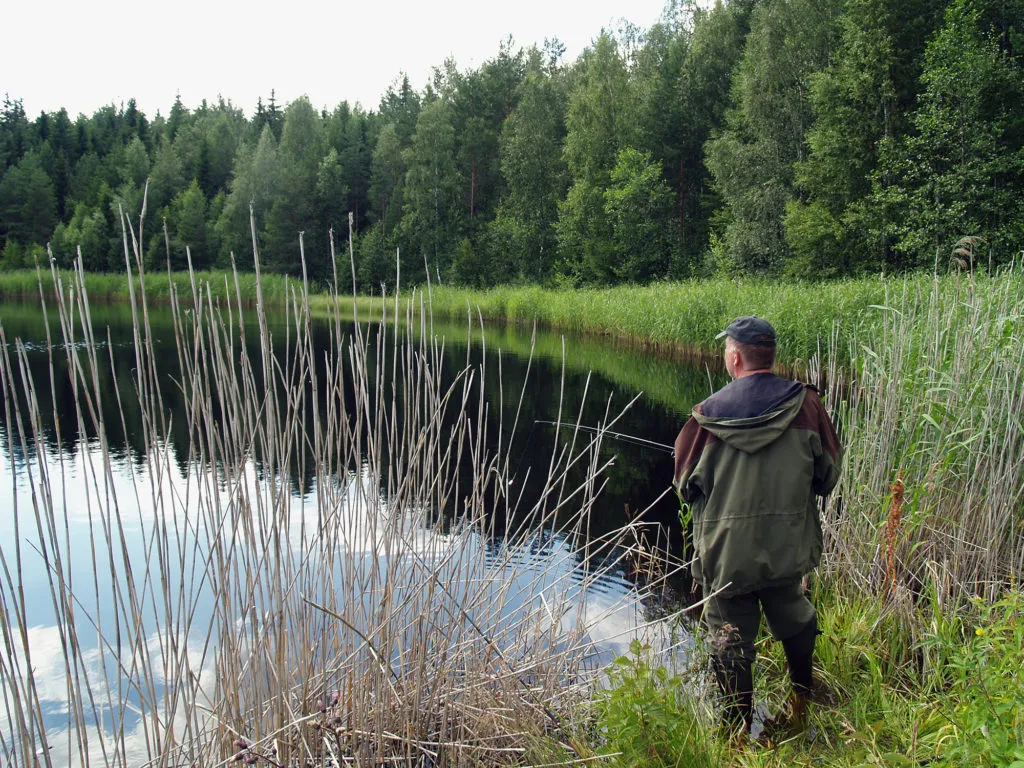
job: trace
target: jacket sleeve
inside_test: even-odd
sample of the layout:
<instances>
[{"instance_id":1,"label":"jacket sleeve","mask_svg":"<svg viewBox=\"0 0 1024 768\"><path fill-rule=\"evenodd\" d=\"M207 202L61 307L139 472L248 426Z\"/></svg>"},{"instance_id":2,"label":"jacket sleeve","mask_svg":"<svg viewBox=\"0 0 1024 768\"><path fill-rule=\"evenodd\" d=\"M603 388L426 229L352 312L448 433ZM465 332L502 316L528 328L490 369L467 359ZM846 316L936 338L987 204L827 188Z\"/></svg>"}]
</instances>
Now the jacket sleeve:
<instances>
[{"instance_id":1,"label":"jacket sleeve","mask_svg":"<svg viewBox=\"0 0 1024 768\"><path fill-rule=\"evenodd\" d=\"M842 449L834 426L824 406L816 392L809 390L806 396L811 402L815 415L816 429L822 448L821 454L815 457L813 488L814 493L821 496L825 496L833 490L838 482L840 474L842 461Z\"/></svg>"},{"instance_id":2,"label":"jacket sleeve","mask_svg":"<svg viewBox=\"0 0 1024 768\"><path fill-rule=\"evenodd\" d=\"M701 496L702 492L699 483L699 479L694 474L709 437L709 433L701 427L695 419L691 417L687 422L677 437L674 446L675 467L673 483L685 503L691 503Z\"/></svg>"}]
</instances>

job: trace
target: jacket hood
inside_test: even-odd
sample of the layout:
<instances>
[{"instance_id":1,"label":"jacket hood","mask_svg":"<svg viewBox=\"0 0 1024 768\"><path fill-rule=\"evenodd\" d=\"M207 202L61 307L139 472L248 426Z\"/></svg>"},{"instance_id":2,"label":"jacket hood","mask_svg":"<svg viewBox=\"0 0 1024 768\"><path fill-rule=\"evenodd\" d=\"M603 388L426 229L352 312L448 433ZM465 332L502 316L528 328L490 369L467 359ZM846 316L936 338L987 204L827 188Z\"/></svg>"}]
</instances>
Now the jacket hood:
<instances>
[{"instance_id":1,"label":"jacket hood","mask_svg":"<svg viewBox=\"0 0 1024 768\"><path fill-rule=\"evenodd\" d=\"M797 382L792 383L797 385L791 396L772 409L758 415L738 417L724 416L708 416L701 412L700 405L693 410L693 418L705 429L732 447L749 454L755 453L776 441L787 429L800 410L805 396L805 388Z\"/></svg>"}]
</instances>

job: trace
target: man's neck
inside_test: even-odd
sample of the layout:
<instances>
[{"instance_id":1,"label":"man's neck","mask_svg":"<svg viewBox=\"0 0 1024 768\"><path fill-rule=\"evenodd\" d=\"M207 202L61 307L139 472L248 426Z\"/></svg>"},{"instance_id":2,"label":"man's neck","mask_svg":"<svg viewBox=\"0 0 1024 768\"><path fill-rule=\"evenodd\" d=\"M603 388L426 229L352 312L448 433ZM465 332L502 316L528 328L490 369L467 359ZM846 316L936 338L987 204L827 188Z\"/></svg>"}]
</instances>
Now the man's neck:
<instances>
[{"instance_id":1,"label":"man's neck","mask_svg":"<svg viewBox=\"0 0 1024 768\"><path fill-rule=\"evenodd\" d=\"M752 375L764 373L771 373L771 369L765 369L760 369L747 371L745 370L737 372L735 379L739 379L747 377Z\"/></svg>"}]
</instances>

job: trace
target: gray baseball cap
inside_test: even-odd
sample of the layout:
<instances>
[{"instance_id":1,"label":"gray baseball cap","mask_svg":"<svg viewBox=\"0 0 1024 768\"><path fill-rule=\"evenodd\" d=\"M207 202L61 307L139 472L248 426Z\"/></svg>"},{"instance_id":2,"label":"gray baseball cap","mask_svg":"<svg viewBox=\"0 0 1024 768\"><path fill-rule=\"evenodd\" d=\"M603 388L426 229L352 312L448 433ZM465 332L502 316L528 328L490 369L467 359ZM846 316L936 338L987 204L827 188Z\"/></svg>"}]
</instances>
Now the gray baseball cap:
<instances>
[{"instance_id":1,"label":"gray baseball cap","mask_svg":"<svg viewBox=\"0 0 1024 768\"><path fill-rule=\"evenodd\" d=\"M765 320L756 316L742 316L732 321L725 330L717 335L716 340L727 336L742 344L771 347L776 346L776 334L772 325Z\"/></svg>"}]
</instances>

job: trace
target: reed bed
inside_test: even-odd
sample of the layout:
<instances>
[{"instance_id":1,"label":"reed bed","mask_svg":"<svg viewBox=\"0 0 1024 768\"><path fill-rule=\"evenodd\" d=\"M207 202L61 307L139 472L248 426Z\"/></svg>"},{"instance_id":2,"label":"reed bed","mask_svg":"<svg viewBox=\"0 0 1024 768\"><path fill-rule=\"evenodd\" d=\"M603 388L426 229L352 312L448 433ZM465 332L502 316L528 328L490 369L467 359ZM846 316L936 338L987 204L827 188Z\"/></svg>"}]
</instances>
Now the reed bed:
<instances>
[{"instance_id":1,"label":"reed bed","mask_svg":"<svg viewBox=\"0 0 1024 768\"><path fill-rule=\"evenodd\" d=\"M145 297L152 301L169 300L173 292L178 292L183 300L191 295L191 283L193 278L202 284L206 284L211 295L219 299L234 298L236 289L241 291L247 306L256 300L255 272L239 272L236 283L230 271L205 271L192 274L186 271L169 273L148 273L143 277L134 271L113 273L85 272L81 278L76 278L74 270L56 269L55 273L64 284L70 284L79 279L93 302L128 301L139 292L143 278L146 284ZM39 299L39 282L37 270L25 269L0 272L0 298L33 301ZM269 302L283 303L290 294L289 285L295 281L281 275L262 275L260 282L264 299ZM48 279L44 287L48 298L56 299L55 286Z\"/></svg>"},{"instance_id":2,"label":"reed bed","mask_svg":"<svg viewBox=\"0 0 1024 768\"><path fill-rule=\"evenodd\" d=\"M690 349L699 354L719 347L714 337L736 316L754 314L770 319L779 334L781 359L788 363L807 361L819 353L818 339L827 337L837 323L845 340L876 319L872 307L884 301L887 281L883 278L864 279L817 283L714 280L692 280L683 282L582 290L548 290L537 287L502 287L479 293L452 288L435 289L433 307L437 315L456 315L468 305L478 307L483 316L521 324L540 324L567 331L615 336L669 349Z\"/></svg>"},{"instance_id":3,"label":"reed bed","mask_svg":"<svg viewBox=\"0 0 1024 768\"><path fill-rule=\"evenodd\" d=\"M1024 572L1024 376L1024 292L1018 265L1000 278L915 281L891 284L879 308L880 326L866 335L845 341L833 335L826 358L852 360L847 378L834 371L825 379L849 383L830 388L829 407L837 414L846 447L844 475L824 514L828 568L847 589L888 596L890 602L908 608L934 596L957 605L973 595L993 601Z\"/></svg>"},{"instance_id":4,"label":"reed bed","mask_svg":"<svg viewBox=\"0 0 1024 768\"><path fill-rule=\"evenodd\" d=\"M895 284L923 292L937 290L945 303L954 302L962 276L954 274L937 278L919 274L904 278L879 276L820 282L702 280L585 290L549 290L534 286L496 288L482 292L448 287L434 287L433 304L435 316L464 317L468 305L486 317L529 326L534 323L565 331L613 336L676 352L688 349L698 353L720 349L714 337L736 316L756 314L772 321L780 339L780 360L799 369L825 352L823 345L835 334L839 342L830 351L844 368L851 364L850 345L870 339L883 340L884 320L880 307L885 306ZM1023 280L1018 270L973 278L982 293L1009 280L1019 291Z\"/></svg>"},{"instance_id":5,"label":"reed bed","mask_svg":"<svg viewBox=\"0 0 1024 768\"><path fill-rule=\"evenodd\" d=\"M136 362L133 380L103 390L94 373L113 362L90 323L90 275L50 272L61 333L48 344L48 354L69 359L79 432L94 436L78 470L46 445L39 413L58 404L39 401L20 341L1 334L0 383L7 412L9 456L18 456L31 503L15 506L13 546L0 549L0 668L5 708L0 717L0 756L9 765L222 765L229 761L263 765L528 765L532 762L587 763L593 755L575 739L577 706L595 675L586 588L616 564L612 541L585 541L587 514L601 487L600 438L568 428L557 435L540 494L524 499L505 450L515 425L488 411L483 366L469 363L452 381L441 378L443 342L430 332L430 311L421 293L390 306L393 323L345 334L341 321L352 305L328 302L333 331L326 353L313 347L308 286L292 282L283 309L285 354L278 354L282 331L271 332L258 258L251 290L235 272L225 292L196 273L166 288L174 319L186 424L168 424L148 316L150 293L160 280L143 273L137 249L124 238ZM62 670L56 685L67 705L57 717L48 709L32 624L27 561L43 562ZM134 469L126 490L106 443L101 402L139 399L149 461ZM191 434L190 456L174 456L166 436L175 427ZM73 541L75 515L89 517L89 542ZM539 567L530 549L561 549L565 555ZM290 492L295 477L313 477L312 493ZM569 482L582 465L584 482Z\"/></svg>"}]
</instances>

